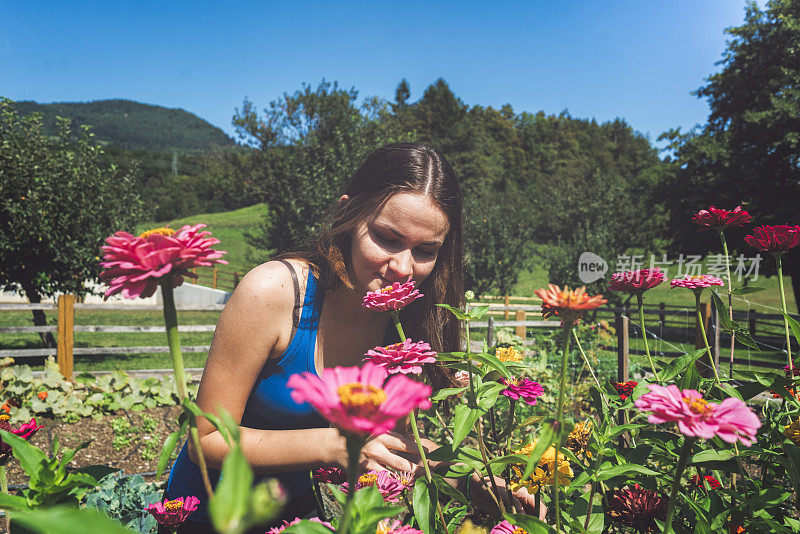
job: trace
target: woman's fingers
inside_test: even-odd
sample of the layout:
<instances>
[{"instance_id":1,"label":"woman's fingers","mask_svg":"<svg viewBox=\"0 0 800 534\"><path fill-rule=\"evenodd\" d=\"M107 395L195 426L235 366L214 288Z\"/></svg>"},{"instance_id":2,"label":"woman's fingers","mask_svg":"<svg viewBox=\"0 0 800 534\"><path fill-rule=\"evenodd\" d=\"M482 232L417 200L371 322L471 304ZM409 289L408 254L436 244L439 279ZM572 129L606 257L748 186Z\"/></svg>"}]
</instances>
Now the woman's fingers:
<instances>
[{"instance_id":1,"label":"woman's fingers","mask_svg":"<svg viewBox=\"0 0 800 534\"><path fill-rule=\"evenodd\" d=\"M405 435L394 432L389 432L373 438L373 441L377 441L383 444L388 449L414 454L418 457L418 447L413 439Z\"/></svg>"},{"instance_id":2,"label":"woman's fingers","mask_svg":"<svg viewBox=\"0 0 800 534\"><path fill-rule=\"evenodd\" d=\"M367 443L362 450L363 457L368 461L376 462L385 468L397 471L403 471L414 472L416 468L414 463L407 459L397 455L390 451L388 447L380 440L376 438Z\"/></svg>"}]
</instances>

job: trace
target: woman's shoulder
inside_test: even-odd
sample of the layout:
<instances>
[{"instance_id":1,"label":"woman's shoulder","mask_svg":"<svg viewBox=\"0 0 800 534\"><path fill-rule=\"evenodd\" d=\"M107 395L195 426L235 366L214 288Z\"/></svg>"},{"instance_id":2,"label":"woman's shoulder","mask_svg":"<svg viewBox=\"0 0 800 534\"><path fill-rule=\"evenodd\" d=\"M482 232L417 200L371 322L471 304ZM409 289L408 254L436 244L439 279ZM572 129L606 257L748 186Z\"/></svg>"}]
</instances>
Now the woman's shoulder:
<instances>
[{"instance_id":1,"label":"woman's shoulder","mask_svg":"<svg viewBox=\"0 0 800 534\"><path fill-rule=\"evenodd\" d=\"M303 261L296 259L288 259L284 260L273 260L260 264L249 271L242 279L231 298L249 303L250 305L265 306L290 310L294 307L296 297L295 280L301 297L304 293L310 266Z\"/></svg>"}]
</instances>

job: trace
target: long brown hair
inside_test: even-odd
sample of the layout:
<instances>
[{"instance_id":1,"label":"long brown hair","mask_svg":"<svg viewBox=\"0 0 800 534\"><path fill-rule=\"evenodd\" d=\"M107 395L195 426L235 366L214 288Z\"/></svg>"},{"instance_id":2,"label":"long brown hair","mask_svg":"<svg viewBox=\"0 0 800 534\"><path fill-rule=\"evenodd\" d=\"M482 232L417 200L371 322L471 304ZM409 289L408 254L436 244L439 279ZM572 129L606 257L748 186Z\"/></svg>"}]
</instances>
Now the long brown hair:
<instances>
[{"instance_id":1,"label":"long brown hair","mask_svg":"<svg viewBox=\"0 0 800 534\"><path fill-rule=\"evenodd\" d=\"M327 292L342 287L353 288L349 264L353 231L361 223L377 212L393 194L404 192L423 194L432 199L446 214L450 229L439 250L434 269L418 288L424 296L401 311L401 318L405 333L410 339L427 341L436 352L460 350L461 325L450 312L434 305L441 302L455 307L463 307L462 196L458 180L452 168L443 155L431 147L416 143L397 143L384 146L371 153L362 164L342 193L350 198L346 203L334 203L328 211L320 231L298 250L281 256L305 260L317 272ZM451 382L450 376L439 366L426 368L427 377L434 387L441 387Z\"/></svg>"}]
</instances>

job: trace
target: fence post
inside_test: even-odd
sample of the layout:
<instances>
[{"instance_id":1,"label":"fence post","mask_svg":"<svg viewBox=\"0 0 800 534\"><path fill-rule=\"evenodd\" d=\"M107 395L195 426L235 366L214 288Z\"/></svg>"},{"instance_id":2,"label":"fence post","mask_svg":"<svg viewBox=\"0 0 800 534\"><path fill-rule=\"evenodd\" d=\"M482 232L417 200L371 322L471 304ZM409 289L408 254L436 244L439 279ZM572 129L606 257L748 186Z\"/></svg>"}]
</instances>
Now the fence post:
<instances>
[{"instance_id":1,"label":"fence post","mask_svg":"<svg viewBox=\"0 0 800 534\"><path fill-rule=\"evenodd\" d=\"M194 277L192 280L192 283L197 284L199 283L198 268L196 267L193 269Z\"/></svg>"},{"instance_id":2,"label":"fence post","mask_svg":"<svg viewBox=\"0 0 800 534\"><path fill-rule=\"evenodd\" d=\"M504 297L504 305L506 308L504 315L504 320L509 320L510 316L510 312L509 312L508 308L510 305L510 295L506 294Z\"/></svg>"},{"instance_id":3,"label":"fence post","mask_svg":"<svg viewBox=\"0 0 800 534\"><path fill-rule=\"evenodd\" d=\"M695 319L696 327L695 349L705 348L705 344L703 338L703 332L700 328L705 329L706 335L708 334L709 330L711 315L711 303L709 302L701 303L700 311L702 318L702 324L699 319ZM695 364L700 375L704 377L709 378L714 376L714 372L709 363L707 357L702 357L695 361Z\"/></svg>"},{"instance_id":4,"label":"fence post","mask_svg":"<svg viewBox=\"0 0 800 534\"><path fill-rule=\"evenodd\" d=\"M234 273L233 286L234 290L238 285L240 280L240 275L239 271L235 271Z\"/></svg>"},{"instance_id":5,"label":"fence post","mask_svg":"<svg viewBox=\"0 0 800 534\"><path fill-rule=\"evenodd\" d=\"M216 289L217 288L218 274L218 270L217 268L213 268L212 273L212 288Z\"/></svg>"},{"instance_id":6,"label":"fence post","mask_svg":"<svg viewBox=\"0 0 800 534\"><path fill-rule=\"evenodd\" d=\"M516 325L516 335L522 338L524 342L526 335L526 327L523 325ZM523 310L517 310L515 316L515 321L520 322L524 322L526 319L526 312Z\"/></svg>"},{"instance_id":7,"label":"fence post","mask_svg":"<svg viewBox=\"0 0 800 534\"><path fill-rule=\"evenodd\" d=\"M757 329L757 319L756 317L758 313L756 310L751 310L748 320L749 326L748 324L751 337L755 338Z\"/></svg>"},{"instance_id":8,"label":"fence post","mask_svg":"<svg viewBox=\"0 0 800 534\"><path fill-rule=\"evenodd\" d=\"M659 320L662 327L664 327L666 320L665 307L665 303L660 301L659 306Z\"/></svg>"},{"instance_id":9,"label":"fence post","mask_svg":"<svg viewBox=\"0 0 800 534\"><path fill-rule=\"evenodd\" d=\"M490 348L493 346L494 328L494 317L490 316L488 318L487 340L487 344Z\"/></svg>"},{"instance_id":10,"label":"fence post","mask_svg":"<svg viewBox=\"0 0 800 534\"><path fill-rule=\"evenodd\" d=\"M617 336L617 357L618 363L617 376L618 382L627 382L629 379L629 319L625 314L616 313L616 319L615 324Z\"/></svg>"},{"instance_id":11,"label":"fence post","mask_svg":"<svg viewBox=\"0 0 800 534\"><path fill-rule=\"evenodd\" d=\"M58 297L57 349L57 362L62 376L67 380L71 380L73 373L73 349L74 335L73 331L74 321L74 310L75 296L70 294L63 294Z\"/></svg>"}]
</instances>

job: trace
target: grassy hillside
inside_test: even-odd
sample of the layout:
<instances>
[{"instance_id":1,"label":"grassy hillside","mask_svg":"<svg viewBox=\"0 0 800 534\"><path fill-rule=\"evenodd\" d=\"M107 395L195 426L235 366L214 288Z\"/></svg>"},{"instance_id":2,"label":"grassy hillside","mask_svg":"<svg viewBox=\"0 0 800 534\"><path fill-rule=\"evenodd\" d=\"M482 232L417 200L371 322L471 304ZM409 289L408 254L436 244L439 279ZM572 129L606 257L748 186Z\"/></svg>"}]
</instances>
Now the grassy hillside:
<instances>
[{"instance_id":1,"label":"grassy hillside","mask_svg":"<svg viewBox=\"0 0 800 534\"><path fill-rule=\"evenodd\" d=\"M57 131L56 116L72 119L74 130L79 125L91 125L98 141L104 144L109 144L128 150L198 151L208 149L213 145L228 146L235 142L221 130L199 117L182 109L145 104L128 100L117 99L113 100L102 100L84 103L58 103L42 104L32 101L15 101L14 106L22 116L38 111L44 115L43 122L46 134L55 135Z\"/></svg>"},{"instance_id":2,"label":"grassy hillside","mask_svg":"<svg viewBox=\"0 0 800 534\"><path fill-rule=\"evenodd\" d=\"M186 224L193 225L199 223L204 223L208 225L207 230L211 231L213 236L221 241L219 248L227 252L224 258L230 263L223 268L228 271L239 271L243 273L252 268L252 263L247 260L246 253L249 247L245 241L244 233L258 224L269 210L266 204L257 204L257 205L226 212L194 215L179 219L172 220L166 223L143 223L137 226L137 232L160 226L168 226L173 229L177 229Z\"/></svg>"}]
</instances>

